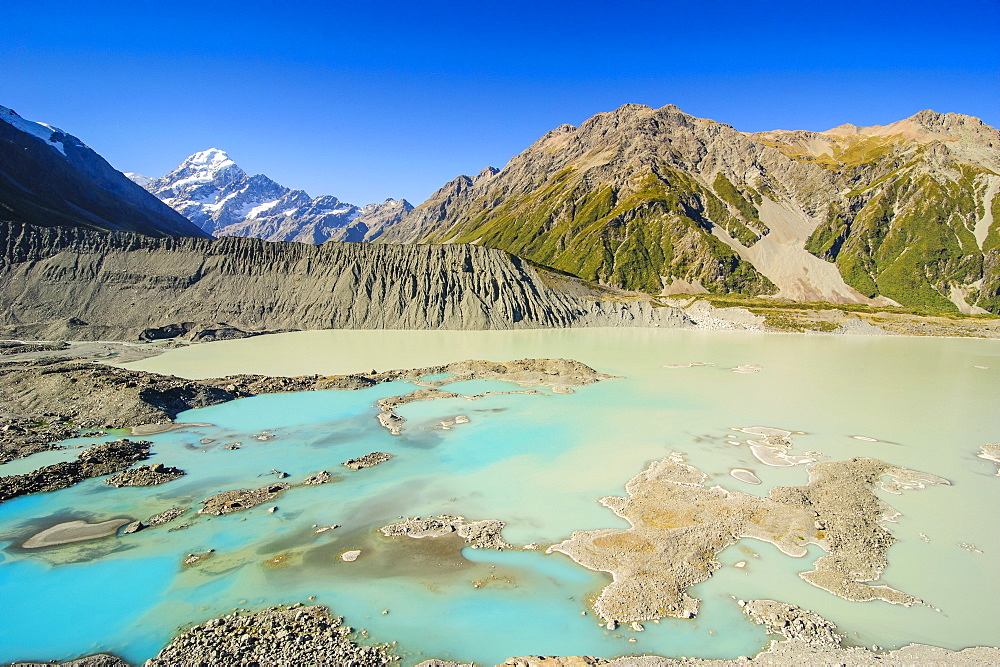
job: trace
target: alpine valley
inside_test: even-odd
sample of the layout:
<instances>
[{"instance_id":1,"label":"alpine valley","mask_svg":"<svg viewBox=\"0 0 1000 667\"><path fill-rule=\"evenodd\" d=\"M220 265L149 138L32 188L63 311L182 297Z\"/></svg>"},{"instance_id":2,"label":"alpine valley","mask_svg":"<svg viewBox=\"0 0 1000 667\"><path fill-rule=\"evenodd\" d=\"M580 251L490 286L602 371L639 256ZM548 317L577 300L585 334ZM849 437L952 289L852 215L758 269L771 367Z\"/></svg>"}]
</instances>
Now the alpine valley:
<instances>
[{"instance_id":1,"label":"alpine valley","mask_svg":"<svg viewBox=\"0 0 1000 667\"><path fill-rule=\"evenodd\" d=\"M501 664L513 667L1000 664L996 611L1000 458L1000 132L971 116L925 111L885 126L749 133L678 110L630 104L545 134L505 166L452 180L416 208L400 198L360 207L249 175L219 148L196 153L160 179L121 173L76 137L0 106L0 661L13 665L331 665L432 667Z\"/></svg>"}]
</instances>

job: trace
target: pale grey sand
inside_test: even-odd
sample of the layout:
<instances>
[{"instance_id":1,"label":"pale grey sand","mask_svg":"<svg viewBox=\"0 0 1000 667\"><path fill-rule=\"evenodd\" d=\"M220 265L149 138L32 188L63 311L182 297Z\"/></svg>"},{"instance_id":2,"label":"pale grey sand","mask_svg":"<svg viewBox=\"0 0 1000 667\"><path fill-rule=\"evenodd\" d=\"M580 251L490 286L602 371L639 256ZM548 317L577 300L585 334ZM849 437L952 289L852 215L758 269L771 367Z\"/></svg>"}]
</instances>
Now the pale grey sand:
<instances>
[{"instance_id":1,"label":"pale grey sand","mask_svg":"<svg viewBox=\"0 0 1000 667\"><path fill-rule=\"evenodd\" d=\"M731 476L740 481L751 484L761 484L761 480L750 470L741 468L735 468L730 471Z\"/></svg>"},{"instance_id":2,"label":"pale grey sand","mask_svg":"<svg viewBox=\"0 0 1000 667\"><path fill-rule=\"evenodd\" d=\"M120 527L131 522L132 519L120 518L92 524L81 520L70 521L58 524L36 534L22 544L22 548L29 549L53 546L107 537L115 534Z\"/></svg>"},{"instance_id":3,"label":"pale grey sand","mask_svg":"<svg viewBox=\"0 0 1000 667\"><path fill-rule=\"evenodd\" d=\"M1000 443L983 444L980 448L980 452L976 455L980 458L1000 464ZM1000 476L1000 467L998 467L997 475Z\"/></svg>"}]
</instances>

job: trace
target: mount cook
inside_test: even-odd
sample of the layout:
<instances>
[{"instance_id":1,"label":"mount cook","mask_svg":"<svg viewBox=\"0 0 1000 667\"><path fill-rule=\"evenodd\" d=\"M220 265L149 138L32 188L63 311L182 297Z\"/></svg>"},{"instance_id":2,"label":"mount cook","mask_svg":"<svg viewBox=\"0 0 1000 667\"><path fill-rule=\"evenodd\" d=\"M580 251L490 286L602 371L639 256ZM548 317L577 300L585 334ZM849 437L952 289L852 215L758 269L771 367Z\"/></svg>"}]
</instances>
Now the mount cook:
<instances>
[{"instance_id":1,"label":"mount cook","mask_svg":"<svg viewBox=\"0 0 1000 667\"><path fill-rule=\"evenodd\" d=\"M286 188L264 175L248 175L224 151L212 148L191 155L174 170L162 178L151 178L135 173L126 173L128 177L213 236L236 236L260 238L273 241L295 241L318 244L327 241L370 241L380 236L385 227L395 223L413 208L407 201L389 199L360 208L329 195L312 198L304 191Z\"/></svg>"}]
</instances>

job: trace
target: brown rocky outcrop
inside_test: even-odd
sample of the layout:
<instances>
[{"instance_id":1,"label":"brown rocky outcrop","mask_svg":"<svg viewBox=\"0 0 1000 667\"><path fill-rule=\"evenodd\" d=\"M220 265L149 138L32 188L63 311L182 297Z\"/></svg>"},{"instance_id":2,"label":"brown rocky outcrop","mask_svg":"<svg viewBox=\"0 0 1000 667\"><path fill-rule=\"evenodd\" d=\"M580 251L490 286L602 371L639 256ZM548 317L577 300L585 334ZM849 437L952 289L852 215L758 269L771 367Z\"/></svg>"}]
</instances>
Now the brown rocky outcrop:
<instances>
[{"instance_id":1,"label":"brown rocky outcrop","mask_svg":"<svg viewBox=\"0 0 1000 667\"><path fill-rule=\"evenodd\" d=\"M30 493L49 492L67 488L86 479L121 472L137 461L148 458L150 442L146 441L132 441L123 439L117 441L95 445L82 451L74 461L62 462L42 467L28 473L0 477L0 502Z\"/></svg>"},{"instance_id":2,"label":"brown rocky outcrop","mask_svg":"<svg viewBox=\"0 0 1000 667\"><path fill-rule=\"evenodd\" d=\"M351 637L353 630L343 624L343 619L332 616L326 607L293 605L289 607L274 607L252 614L235 612L191 628L175 637L156 657L147 661L145 667L164 667L182 664L189 665L351 665L355 667L373 667L391 664L393 658L387 646L365 646L357 644Z\"/></svg>"},{"instance_id":3,"label":"brown rocky outcrop","mask_svg":"<svg viewBox=\"0 0 1000 667\"><path fill-rule=\"evenodd\" d=\"M160 462L152 465L144 465L122 471L104 480L106 484L118 487L129 486L150 486L162 484L179 478L186 474L184 470L174 467L166 466Z\"/></svg>"}]
</instances>

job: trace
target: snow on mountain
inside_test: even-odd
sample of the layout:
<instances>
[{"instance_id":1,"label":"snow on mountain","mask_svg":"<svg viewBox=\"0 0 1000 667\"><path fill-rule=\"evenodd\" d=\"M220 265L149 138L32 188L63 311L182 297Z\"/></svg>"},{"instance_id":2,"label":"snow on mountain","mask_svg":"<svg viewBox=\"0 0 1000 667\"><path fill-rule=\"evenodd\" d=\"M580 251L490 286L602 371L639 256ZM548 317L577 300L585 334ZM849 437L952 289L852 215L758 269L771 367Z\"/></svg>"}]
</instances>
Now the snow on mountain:
<instances>
[{"instance_id":1,"label":"snow on mountain","mask_svg":"<svg viewBox=\"0 0 1000 667\"><path fill-rule=\"evenodd\" d=\"M145 188L149 184L155 179L133 172L127 172L123 174L132 181L137 184Z\"/></svg>"},{"instance_id":2,"label":"snow on mountain","mask_svg":"<svg viewBox=\"0 0 1000 667\"><path fill-rule=\"evenodd\" d=\"M352 226L360 231L363 226L363 235L361 241L372 241L380 237L385 231L403 220L413 209L413 205L404 199L396 200L389 198L383 202L367 204L361 210L360 214Z\"/></svg>"},{"instance_id":3,"label":"snow on mountain","mask_svg":"<svg viewBox=\"0 0 1000 667\"><path fill-rule=\"evenodd\" d=\"M233 236L254 237L274 241L297 241L311 243L322 243L328 240L353 241L371 240L400 216L393 217L389 209L407 212L413 207L404 200L389 200L382 204L373 204L363 209L328 195L312 198L306 192L287 188L262 175L249 176L222 150L213 148L193 154L186 159L172 172L161 178L150 179L138 174L126 174L130 178L206 231L216 236Z\"/></svg>"},{"instance_id":4,"label":"snow on mountain","mask_svg":"<svg viewBox=\"0 0 1000 667\"><path fill-rule=\"evenodd\" d=\"M21 131L34 136L48 143L54 149L66 157L66 153L63 142L75 140L75 138L59 129L48 124L26 120L12 110L0 105L0 119L6 122ZM76 139L76 145L83 145Z\"/></svg>"},{"instance_id":5,"label":"snow on mountain","mask_svg":"<svg viewBox=\"0 0 1000 667\"><path fill-rule=\"evenodd\" d=\"M0 217L33 225L130 231L155 236L207 236L204 232L113 167L98 154L76 137L48 124L25 119L9 108L0 106Z\"/></svg>"}]
</instances>

